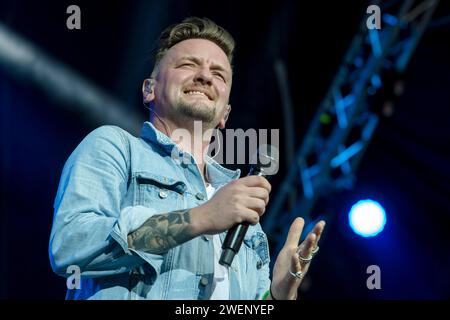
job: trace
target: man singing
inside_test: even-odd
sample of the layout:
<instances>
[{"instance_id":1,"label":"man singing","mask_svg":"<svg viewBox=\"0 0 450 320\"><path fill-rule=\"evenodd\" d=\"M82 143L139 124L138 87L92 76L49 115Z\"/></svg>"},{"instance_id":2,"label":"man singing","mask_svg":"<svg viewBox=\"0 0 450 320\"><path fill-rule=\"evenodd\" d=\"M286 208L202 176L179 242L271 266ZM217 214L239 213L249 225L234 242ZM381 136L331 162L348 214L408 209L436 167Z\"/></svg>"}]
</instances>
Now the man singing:
<instances>
[{"instance_id":1,"label":"man singing","mask_svg":"<svg viewBox=\"0 0 450 320\"><path fill-rule=\"evenodd\" d=\"M71 154L64 167L54 205L55 213L49 248L50 259L53 270L64 278L72 275L66 272L71 265L80 269L81 282L77 288L67 290L67 299L296 299L298 288L318 247L318 241L325 225L324 221L319 222L299 246L299 241L304 223L303 219L297 218L292 224L284 246L277 258L270 281L268 241L258 222L268 204L271 187L265 178L258 176L239 177L240 172L226 169L205 154L214 128L224 129L231 110L229 99L232 82L232 61L234 41L228 32L208 19L188 18L162 32L151 78L145 80L142 89L144 102L151 110L150 122L144 122L140 138L136 138L118 127L104 125L90 133ZM242 245L231 266L226 268L219 263L222 243L229 228L243 221L250 224ZM192 141L175 139L172 132L182 128L191 134ZM194 120L202 123L202 137L194 128ZM194 143L194 139L200 139L201 143ZM179 162L179 158L192 160Z\"/></svg>"}]
</instances>

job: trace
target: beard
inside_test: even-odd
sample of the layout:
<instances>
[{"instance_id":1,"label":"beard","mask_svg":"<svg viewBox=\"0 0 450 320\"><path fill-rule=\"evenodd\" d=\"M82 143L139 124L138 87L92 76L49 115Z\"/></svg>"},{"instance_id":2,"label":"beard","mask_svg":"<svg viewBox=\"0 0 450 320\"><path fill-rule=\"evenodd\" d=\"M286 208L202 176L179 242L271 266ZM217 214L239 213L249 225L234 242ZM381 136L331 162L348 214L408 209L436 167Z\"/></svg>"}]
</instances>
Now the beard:
<instances>
[{"instance_id":1,"label":"beard","mask_svg":"<svg viewBox=\"0 0 450 320\"><path fill-rule=\"evenodd\" d=\"M197 102L193 102L179 101L176 107L174 108L178 116L186 120L202 121L205 125L213 123L216 117L216 110L214 106L209 105L206 103L201 101Z\"/></svg>"}]
</instances>

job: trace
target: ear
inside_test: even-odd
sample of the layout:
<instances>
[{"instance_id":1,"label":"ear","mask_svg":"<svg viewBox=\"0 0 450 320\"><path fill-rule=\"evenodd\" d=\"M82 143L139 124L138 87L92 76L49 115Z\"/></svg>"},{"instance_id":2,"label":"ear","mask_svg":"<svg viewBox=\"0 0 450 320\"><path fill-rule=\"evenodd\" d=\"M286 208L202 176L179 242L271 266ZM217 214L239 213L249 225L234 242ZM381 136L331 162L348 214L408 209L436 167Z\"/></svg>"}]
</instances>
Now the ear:
<instances>
[{"instance_id":1,"label":"ear","mask_svg":"<svg viewBox=\"0 0 450 320\"><path fill-rule=\"evenodd\" d=\"M226 108L223 118L219 121L218 128L220 129L224 129L230 113L231 111L231 105L227 105Z\"/></svg>"},{"instance_id":2,"label":"ear","mask_svg":"<svg viewBox=\"0 0 450 320\"><path fill-rule=\"evenodd\" d=\"M147 78L149 79L145 79L142 86L143 102L145 104L147 104L153 101L155 97L154 90L154 88L155 80L151 78Z\"/></svg>"}]
</instances>

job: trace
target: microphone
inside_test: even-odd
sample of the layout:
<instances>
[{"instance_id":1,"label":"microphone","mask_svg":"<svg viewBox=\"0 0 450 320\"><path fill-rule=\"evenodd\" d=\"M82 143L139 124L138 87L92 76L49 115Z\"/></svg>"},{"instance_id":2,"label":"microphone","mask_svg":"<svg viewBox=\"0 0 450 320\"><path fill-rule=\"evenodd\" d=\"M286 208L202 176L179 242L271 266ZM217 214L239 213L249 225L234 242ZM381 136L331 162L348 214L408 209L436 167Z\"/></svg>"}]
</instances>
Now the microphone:
<instances>
[{"instance_id":1,"label":"microphone","mask_svg":"<svg viewBox=\"0 0 450 320\"><path fill-rule=\"evenodd\" d=\"M244 223L237 224L231 228L229 230L222 245L222 251L219 263L224 266L230 267L235 256L238 252L249 226L249 222L242 222ZM264 145L259 148L255 155L256 157L256 163L251 166L248 176L254 175L266 177L267 176L276 173L278 169L277 164L277 158L273 156L272 152L271 145ZM264 159L266 163L262 163L260 159ZM273 173L274 166L276 171Z\"/></svg>"}]
</instances>

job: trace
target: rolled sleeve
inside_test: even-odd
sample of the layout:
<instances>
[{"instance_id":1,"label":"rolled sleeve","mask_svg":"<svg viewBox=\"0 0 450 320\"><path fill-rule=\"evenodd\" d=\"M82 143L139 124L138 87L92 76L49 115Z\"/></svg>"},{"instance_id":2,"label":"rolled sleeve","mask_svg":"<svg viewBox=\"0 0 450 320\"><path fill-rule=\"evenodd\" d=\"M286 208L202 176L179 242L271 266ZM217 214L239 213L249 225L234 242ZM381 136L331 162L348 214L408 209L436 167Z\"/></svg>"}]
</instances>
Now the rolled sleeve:
<instances>
[{"instance_id":1,"label":"rolled sleeve","mask_svg":"<svg viewBox=\"0 0 450 320\"><path fill-rule=\"evenodd\" d=\"M127 207L122 210L119 220L115 225L111 233L112 238L120 245L126 254L136 254L152 266L158 274L159 273L163 259L161 255L153 254L142 251L129 248L127 238L130 233L136 230L140 227L153 215L157 214L155 210L144 206L135 206L131 207Z\"/></svg>"}]
</instances>

